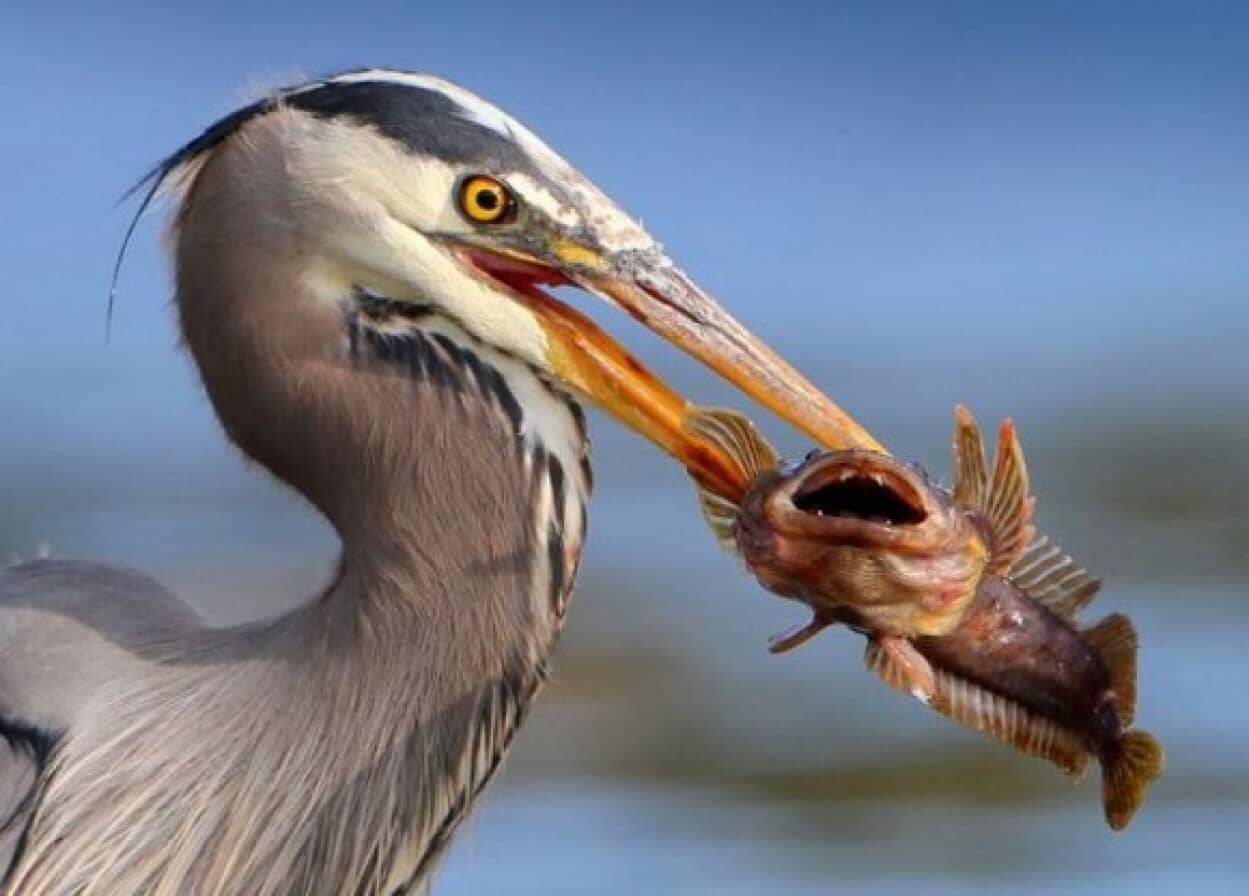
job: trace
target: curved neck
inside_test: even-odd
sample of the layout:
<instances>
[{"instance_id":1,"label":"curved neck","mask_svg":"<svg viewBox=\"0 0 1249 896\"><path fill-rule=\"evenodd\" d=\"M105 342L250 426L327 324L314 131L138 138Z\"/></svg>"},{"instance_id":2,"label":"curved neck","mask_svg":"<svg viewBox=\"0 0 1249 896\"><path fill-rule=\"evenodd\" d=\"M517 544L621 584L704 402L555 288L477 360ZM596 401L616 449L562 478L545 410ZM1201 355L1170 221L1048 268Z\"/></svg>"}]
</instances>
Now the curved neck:
<instances>
[{"instance_id":1,"label":"curved neck","mask_svg":"<svg viewBox=\"0 0 1249 896\"><path fill-rule=\"evenodd\" d=\"M108 702L93 708L98 722L63 738L13 881L16 892L51 893L92 887L102 892L186 893L209 879L224 891L271 896L293 892L410 892L428 876L460 821L497 768L545 675L546 660L560 627L582 540L585 444L574 409L518 366L438 321L363 321L348 308L335 314L342 337L306 354L287 347L280 365L238 343L221 359L202 340L212 322L188 319L188 339L227 430L246 451L308 494L344 534L340 577L322 598L269 622L126 647L141 656L136 679L117 683ZM116 831L128 831L121 851Z\"/></svg>"},{"instance_id":2,"label":"curved neck","mask_svg":"<svg viewBox=\"0 0 1249 896\"><path fill-rule=\"evenodd\" d=\"M526 366L481 343L450 322L380 298L356 285L329 301L301 287L297 257L284 264L281 248L239 249L236 241L218 238L179 254L178 299L184 336L224 430L244 453L302 494L328 518L343 539L345 572L365 610L373 607L377 593L423 607L429 622L477 613L482 625L512 626L511 638L548 640L553 635L579 547L589 483L584 429L579 410ZM197 204L189 200L179 237L182 243L195 238Z\"/></svg>"},{"instance_id":3,"label":"curved neck","mask_svg":"<svg viewBox=\"0 0 1249 896\"><path fill-rule=\"evenodd\" d=\"M421 316L356 287L328 301L305 285L298 255L277 236L228 231L247 222L197 200L195 187L184 206L178 233L178 303L184 336L225 430L242 451L308 498L336 526L344 546L338 582L319 600L240 638L223 633L200 650L207 663L261 669L228 693L251 702L247 714L260 726L278 698L298 702L301 728L293 734L275 726L272 738L297 737L315 744L323 786L334 788L314 835L338 846L389 851L363 874L390 887L425 874L501 758L539 684L562 621L580 553L589 483L584 426L577 408L522 364L480 343L451 323L432 315ZM361 880L345 879L336 891L361 892ZM402 830L395 830L395 798L402 801ZM360 868L358 855L342 867Z\"/></svg>"}]
</instances>

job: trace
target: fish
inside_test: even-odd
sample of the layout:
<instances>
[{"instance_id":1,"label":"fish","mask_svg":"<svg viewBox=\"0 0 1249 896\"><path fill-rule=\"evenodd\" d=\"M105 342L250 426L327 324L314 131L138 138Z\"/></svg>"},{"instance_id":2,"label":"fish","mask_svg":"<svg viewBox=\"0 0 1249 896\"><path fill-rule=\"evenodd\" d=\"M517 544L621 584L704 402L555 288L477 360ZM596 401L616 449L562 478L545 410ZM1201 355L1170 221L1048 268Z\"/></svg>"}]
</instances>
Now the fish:
<instances>
[{"instance_id":1,"label":"fish","mask_svg":"<svg viewBox=\"0 0 1249 896\"><path fill-rule=\"evenodd\" d=\"M1095 758L1102 769L1102 800L1106 821L1114 831L1126 828L1166 763L1163 748L1153 735L1134 728L1138 637L1129 617L1116 613L1083 628L1076 617L1100 591L1101 583L1033 525L1035 506L1023 451L1012 421L1001 424L992 470L988 465L983 436L971 412L961 405L955 410L954 483L949 489L934 481L922 467L874 450L812 451L799 462L785 462L744 415L722 408L697 408L687 425L732 456L744 486L739 501L699 488L702 515L722 545L738 557L766 590L810 607L810 621L769 641L772 653L791 651L832 625L843 625L867 637L865 665L887 685L911 694L934 711L1030 755L1047 760L1077 780Z\"/></svg>"}]
</instances>

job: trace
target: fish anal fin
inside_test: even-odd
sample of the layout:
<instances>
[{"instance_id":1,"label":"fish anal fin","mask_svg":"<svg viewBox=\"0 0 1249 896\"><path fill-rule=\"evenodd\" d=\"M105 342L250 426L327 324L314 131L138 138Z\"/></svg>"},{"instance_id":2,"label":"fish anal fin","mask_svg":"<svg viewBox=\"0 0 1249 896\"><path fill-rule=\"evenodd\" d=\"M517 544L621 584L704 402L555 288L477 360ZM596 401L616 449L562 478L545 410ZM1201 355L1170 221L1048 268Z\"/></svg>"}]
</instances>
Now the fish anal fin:
<instances>
[{"instance_id":1,"label":"fish anal fin","mask_svg":"<svg viewBox=\"0 0 1249 896\"><path fill-rule=\"evenodd\" d=\"M1026 754L1050 761L1070 777L1079 778L1086 772L1091 758L1080 736L1063 726L1036 713L1008 698L988 690L939 666L933 666L934 692L927 705L935 711L966 727L983 733ZM900 691L912 693L911 677L878 640L869 640L865 657L866 666L888 685Z\"/></svg>"},{"instance_id":2,"label":"fish anal fin","mask_svg":"<svg viewBox=\"0 0 1249 896\"><path fill-rule=\"evenodd\" d=\"M1103 777L1103 801L1106 820L1111 828L1118 831L1126 827L1143 802L1150 783L1161 775L1165 764L1165 756L1161 744L1149 733L1142 731L1132 731L1126 734L1113 747L1104 762Z\"/></svg>"},{"instance_id":3,"label":"fish anal fin","mask_svg":"<svg viewBox=\"0 0 1249 896\"><path fill-rule=\"evenodd\" d=\"M935 710L967 727L977 730L1028 755L1042 758L1054 764L1070 777L1078 780L1087 770L1091 757L1079 734L1058 723L1038 714L1019 703L950 672L939 668L937 672L937 696L932 705Z\"/></svg>"},{"instance_id":4,"label":"fish anal fin","mask_svg":"<svg viewBox=\"0 0 1249 896\"><path fill-rule=\"evenodd\" d=\"M1137 659L1138 638L1131 620L1123 614L1111 614L1090 627L1081 631L1082 638L1100 657L1109 671L1111 687L1114 691L1116 707L1121 727L1129 728L1134 720L1136 697Z\"/></svg>"}]
</instances>

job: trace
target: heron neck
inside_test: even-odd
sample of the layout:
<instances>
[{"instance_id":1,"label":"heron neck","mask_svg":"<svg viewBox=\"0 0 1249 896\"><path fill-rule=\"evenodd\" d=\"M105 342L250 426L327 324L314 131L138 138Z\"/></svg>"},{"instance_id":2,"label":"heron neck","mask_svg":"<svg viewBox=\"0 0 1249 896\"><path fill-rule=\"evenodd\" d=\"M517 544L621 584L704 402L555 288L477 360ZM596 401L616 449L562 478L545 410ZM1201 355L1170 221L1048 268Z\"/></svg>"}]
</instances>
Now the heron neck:
<instances>
[{"instance_id":1,"label":"heron neck","mask_svg":"<svg viewBox=\"0 0 1249 896\"><path fill-rule=\"evenodd\" d=\"M228 201L250 202L229 191L228 155L209 158L182 208L177 237L177 297L183 334L225 431L245 454L303 495L331 521L344 543L340 576L322 597L284 617L237 632L206 633L180 659L179 685L216 707L217 729L240 728L221 749L248 743L255 770L232 786L275 803L255 819L300 818L316 804L315 842L302 843L305 832L281 829L247 849L258 874L269 857L348 851L341 882L286 880L282 892L403 892L406 881L422 877L497 765L540 682L562 622L581 547L589 482L585 436L578 411L527 367L436 316L367 307L355 295L315 296L307 285L307 258L282 228L256 228L265 215L242 214ZM318 802L307 801L310 769L314 768ZM226 683L213 671L225 661L233 672ZM312 756L304 766L282 759L295 753ZM185 776L188 791L201 786L193 776Z\"/></svg>"},{"instance_id":2,"label":"heron neck","mask_svg":"<svg viewBox=\"0 0 1249 896\"><path fill-rule=\"evenodd\" d=\"M580 550L586 488L582 466L571 450L584 454L585 443L573 408L543 385L518 379L535 375L449 328L409 327L384 332L357 321L344 360L313 364L302 374L320 382L298 390L295 399L320 403L284 418L284 430L306 451L266 455L270 467L297 486L331 517L344 542L340 575L325 596L268 628L266 651L290 658L291 665L274 683L323 749L323 774L337 783L321 811L328 828L353 831L346 843L394 843L378 892L398 892L429 875L455 830L496 770L542 681L562 622ZM263 435L249 444L262 452L274 444Z\"/></svg>"},{"instance_id":3,"label":"heron neck","mask_svg":"<svg viewBox=\"0 0 1249 896\"><path fill-rule=\"evenodd\" d=\"M390 883L427 874L454 830L494 772L546 674L547 660L562 624L581 546L586 493L585 442L576 409L534 379L533 373L442 325L382 333L356 320L349 338L355 365L403 394L402 413L388 415L396 430L374 421L369 452L353 463L340 459L314 481L351 479L343 489L357 498L352 504L330 491L321 500L326 506L350 510L336 520L345 545L339 581L306 616L311 638L332 646L317 675L361 683L359 714L346 728L388 732L395 760L383 762L396 788L416 786L430 808L390 876ZM530 399L523 408L515 396L523 391ZM377 703L390 703L379 716ZM342 729L343 718L328 723Z\"/></svg>"},{"instance_id":4,"label":"heron neck","mask_svg":"<svg viewBox=\"0 0 1249 896\"><path fill-rule=\"evenodd\" d=\"M366 609L382 599L404 599L437 623L486 612L525 632L557 628L579 552L589 483L585 432L578 410L526 365L478 341L451 322L402 302L377 303L360 287L336 297L315 294L307 283L303 256L272 233L246 230L249 219L213 206L218 193L198 191L214 172L212 159L184 206L178 236L177 297L184 339L195 359L209 397L228 435L245 454L302 494L328 518L343 540L345 566Z\"/></svg>"}]
</instances>

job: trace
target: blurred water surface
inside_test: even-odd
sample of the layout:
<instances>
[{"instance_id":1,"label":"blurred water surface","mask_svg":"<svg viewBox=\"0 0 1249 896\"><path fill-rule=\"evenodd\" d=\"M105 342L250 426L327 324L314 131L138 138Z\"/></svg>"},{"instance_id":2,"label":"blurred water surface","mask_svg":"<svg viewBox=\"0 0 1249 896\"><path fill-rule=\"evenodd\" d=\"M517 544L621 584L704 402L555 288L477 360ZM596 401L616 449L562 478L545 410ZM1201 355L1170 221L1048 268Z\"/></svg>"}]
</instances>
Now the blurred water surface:
<instances>
[{"instance_id":1,"label":"blurred water surface","mask_svg":"<svg viewBox=\"0 0 1249 896\"><path fill-rule=\"evenodd\" d=\"M767 656L765 635L799 620L799 610L762 594L711 544L680 470L607 420L593 418L598 485L584 570L555 674L503 777L453 848L440 893L967 893L1244 893L1249 886L1249 725L1243 640L1249 625L1249 361L1249 198L1246 17L1238 8L1103 4L1008 12L992 5L769 5L730 15L702 6L558 9L537 5L344 5L70 8L9 2L0 12L3 104L5 326L0 332L0 550L86 555L150 569L221 622L258 617L294 604L325 578L334 540L298 499L246 469L223 441L173 337L155 225L142 224L128 262L111 342L103 343L102 315L110 265L129 211L110 208L135 175L238 101L240 84L363 63L395 64L443 72L505 104L643 216L685 266L899 452L946 472L951 405L968 401L986 422L1009 413L1019 422L1039 495L1042 525L1109 582L1095 609L1131 612L1142 634L1140 720L1169 746L1169 770L1126 835L1105 830L1093 780L1072 788L1053 770L978 739L880 686L862 668L860 639L833 631L792 656ZM595 315L699 400L738 403L732 393L627 322ZM789 452L803 445L768 419L764 425Z\"/></svg>"}]
</instances>

